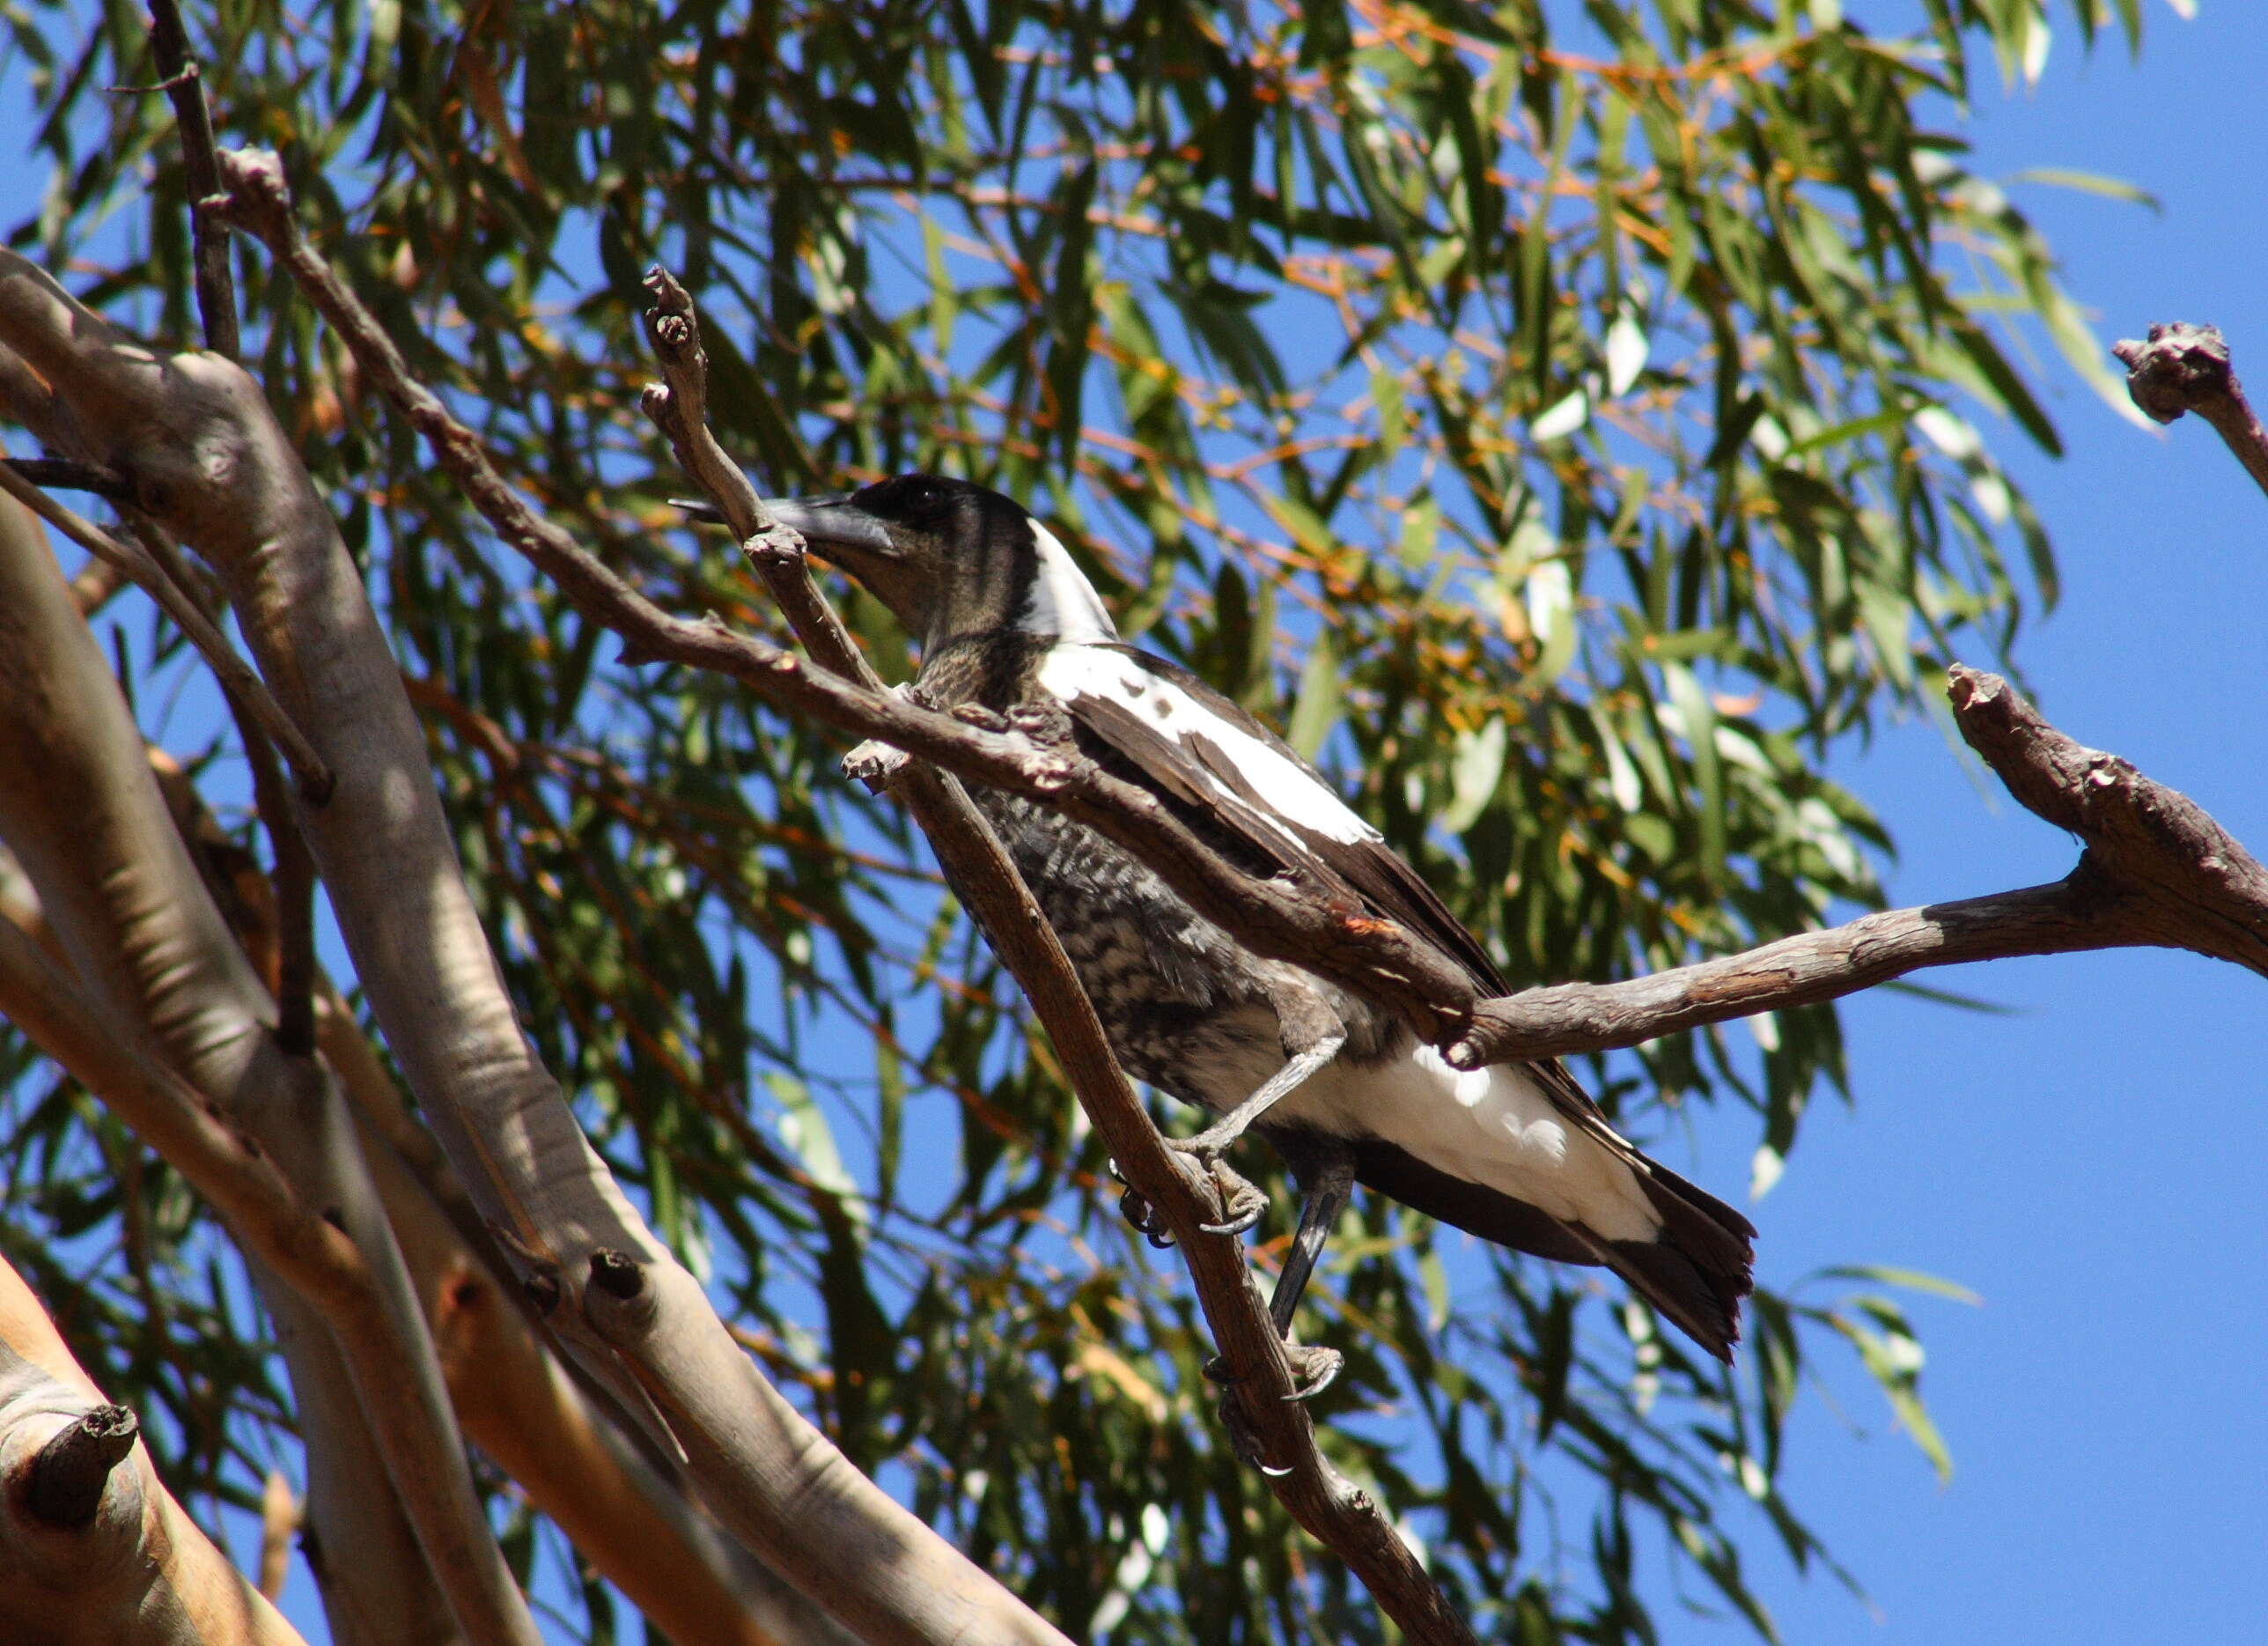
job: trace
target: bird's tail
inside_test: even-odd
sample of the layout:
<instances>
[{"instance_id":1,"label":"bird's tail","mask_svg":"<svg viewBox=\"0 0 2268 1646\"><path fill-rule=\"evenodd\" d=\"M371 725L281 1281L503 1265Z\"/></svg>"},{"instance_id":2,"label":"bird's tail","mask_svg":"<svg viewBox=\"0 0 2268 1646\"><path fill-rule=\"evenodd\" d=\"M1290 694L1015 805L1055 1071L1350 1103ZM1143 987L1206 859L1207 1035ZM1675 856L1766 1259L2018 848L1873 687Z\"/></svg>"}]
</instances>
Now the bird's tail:
<instances>
[{"instance_id":1,"label":"bird's tail","mask_svg":"<svg viewBox=\"0 0 2268 1646\"><path fill-rule=\"evenodd\" d=\"M1575 1232L1646 1301L1716 1358L1729 1362L1741 1335L1740 1304L1752 1290L1754 1226L1737 1211L1657 1163L1643 1159L1635 1170L1662 1226L1653 1240L1605 1240L1577 1227Z\"/></svg>"},{"instance_id":2,"label":"bird's tail","mask_svg":"<svg viewBox=\"0 0 2268 1646\"><path fill-rule=\"evenodd\" d=\"M1605 1266L1624 1278L1634 1291L1711 1354L1727 1362L1740 1337L1740 1303L1751 1290L1753 1226L1741 1214L1677 1175L1633 1153L1632 1168L1661 1224L1653 1240L1609 1240L1491 1186L1444 1172L1396 1145L1368 1137L1352 1141L1359 1182L1431 1216L1498 1244L1558 1261Z\"/></svg>"}]
</instances>

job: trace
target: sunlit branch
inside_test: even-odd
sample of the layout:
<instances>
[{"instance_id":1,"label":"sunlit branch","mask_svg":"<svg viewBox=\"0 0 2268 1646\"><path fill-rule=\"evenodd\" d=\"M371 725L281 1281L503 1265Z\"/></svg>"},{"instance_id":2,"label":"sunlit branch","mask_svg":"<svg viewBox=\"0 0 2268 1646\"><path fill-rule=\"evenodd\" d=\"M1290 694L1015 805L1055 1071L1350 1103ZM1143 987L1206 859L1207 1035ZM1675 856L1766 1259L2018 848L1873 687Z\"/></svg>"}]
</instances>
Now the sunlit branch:
<instances>
[{"instance_id":1,"label":"sunlit branch","mask_svg":"<svg viewBox=\"0 0 2268 1646\"><path fill-rule=\"evenodd\" d=\"M2121 340L2111 351L2127 366L2129 395L2142 411L2161 424L2169 424L2192 410L2213 427L2257 484L2268 492L2268 434L2250 406L2234 372L2227 343L2218 328L2176 322L2151 326L2146 341Z\"/></svg>"}]
</instances>

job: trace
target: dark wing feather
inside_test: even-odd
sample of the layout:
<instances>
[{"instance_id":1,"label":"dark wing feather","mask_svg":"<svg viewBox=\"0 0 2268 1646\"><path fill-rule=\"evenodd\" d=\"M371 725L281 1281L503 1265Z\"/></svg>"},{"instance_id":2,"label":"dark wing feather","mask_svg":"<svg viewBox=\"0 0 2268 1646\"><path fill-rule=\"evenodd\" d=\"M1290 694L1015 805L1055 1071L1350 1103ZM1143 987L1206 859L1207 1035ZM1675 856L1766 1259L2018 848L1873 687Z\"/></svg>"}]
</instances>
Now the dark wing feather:
<instances>
[{"instance_id":1,"label":"dark wing feather","mask_svg":"<svg viewBox=\"0 0 2268 1646\"><path fill-rule=\"evenodd\" d=\"M1074 720L1132 768L1145 786L1199 812L1208 834L1228 830L1246 850L1276 868L1299 870L1327 884L1340 883L1373 912L1408 928L1462 966L1482 995L1501 994L1506 987L1487 951L1424 880L1368 826L1353 840L1335 838L1270 806L1225 749L1200 735L1168 735L1126 705L1104 697L1082 695L1064 700ZM1345 811L1344 801L1317 771L1262 722L1187 670L1129 646L1106 647L1189 699L1198 710L1260 742L1298 769L1313 786L1318 804Z\"/></svg>"}]
</instances>

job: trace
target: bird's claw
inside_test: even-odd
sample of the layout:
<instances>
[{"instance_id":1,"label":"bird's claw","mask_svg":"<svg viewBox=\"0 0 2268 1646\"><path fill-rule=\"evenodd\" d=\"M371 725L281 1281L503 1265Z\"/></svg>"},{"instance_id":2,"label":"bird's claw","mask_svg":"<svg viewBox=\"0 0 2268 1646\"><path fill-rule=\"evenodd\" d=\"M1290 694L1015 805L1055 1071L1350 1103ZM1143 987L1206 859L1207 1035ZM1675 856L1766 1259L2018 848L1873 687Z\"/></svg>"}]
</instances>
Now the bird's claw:
<instances>
[{"instance_id":1,"label":"bird's claw","mask_svg":"<svg viewBox=\"0 0 2268 1646\"><path fill-rule=\"evenodd\" d=\"M1158 1250L1168 1250L1175 1244L1174 1237L1158 1217L1153 1203L1128 1184L1119 1201L1120 1210L1126 1222ZM1108 1170L1113 1178L1124 1185L1127 1182L1114 1158L1108 1162Z\"/></svg>"},{"instance_id":2,"label":"bird's claw","mask_svg":"<svg viewBox=\"0 0 2268 1646\"><path fill-rule=\"evenodd\" d=\"M1231 1449L1241 1462L1270 1478L1282 1478L1293 1473L1289 1465L1277 1465L1269 1462L1243 1411L1239 1396L1232 1391L1223 1396L1218 1406L1219 1413Z\"/></svg>"},{"instance_id":3,"label":"bird's claw","mask_svg":"<svg viewBox=\"0 0 2268 1646\"><path fill-rule=\"evenodd\" d=\"M1201 1224L1200 1228L1209 1234L1241 1236L1257 1225L1268 1208L1265 1196L1248 1182L1231 1173L1232 1183L1221 1184L1226 1219L1223 1222ZM1225 1172L1227 1169L1217 1166L1217 1170Z\"/></svg>"},{"instance_id":4,"label":"bird's claw","mask_svg":"<svg viewBox=\"0 0 2268 1646\"><path fill-rule=\"evenodd\" d=\"M1305 1403L1323 1392L1334 1381L1344 1365L1344 1355L1338 1350L1326 1347L1286 1344L1283 1347L1294 1375L1295 1388L1282 1399L1287 1403Z\"/></svg>"}]
</instances>

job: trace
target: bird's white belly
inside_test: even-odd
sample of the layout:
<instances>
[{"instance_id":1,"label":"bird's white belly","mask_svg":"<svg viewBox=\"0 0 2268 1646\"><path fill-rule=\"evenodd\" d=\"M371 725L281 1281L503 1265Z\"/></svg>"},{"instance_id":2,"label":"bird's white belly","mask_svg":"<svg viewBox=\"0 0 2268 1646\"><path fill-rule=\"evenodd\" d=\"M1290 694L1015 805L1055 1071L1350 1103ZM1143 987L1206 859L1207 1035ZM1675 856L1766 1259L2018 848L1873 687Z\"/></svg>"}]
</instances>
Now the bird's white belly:
<instances>
[{"instance_id":1,"label":"bird's white belly","mask_svg":"<svg viewBox=\"0 0 2268 1646\"><path fill-rule=\"evenodd\" d=\"M1515 1066L1459 1072L1430 1046L1418 1045L1403 1057L1365 1067L1334 1060L1278 1103L1269 1118L1343 1137L1376 1136L1450 1176L1497 1189L1608 1239L1650 1240L1661 1223L1629 1164L1565 1118L1530 1076ZM1204 1083L1210 1094L1249 1094L1276 1071L1263 1043L1242 1047L1250 1056L1222 1056Z\"/></svg>"}]
</instances>

